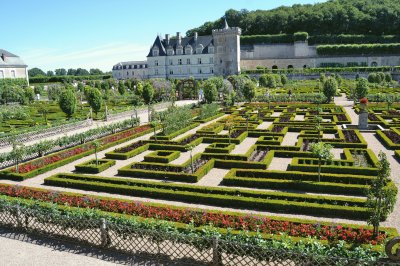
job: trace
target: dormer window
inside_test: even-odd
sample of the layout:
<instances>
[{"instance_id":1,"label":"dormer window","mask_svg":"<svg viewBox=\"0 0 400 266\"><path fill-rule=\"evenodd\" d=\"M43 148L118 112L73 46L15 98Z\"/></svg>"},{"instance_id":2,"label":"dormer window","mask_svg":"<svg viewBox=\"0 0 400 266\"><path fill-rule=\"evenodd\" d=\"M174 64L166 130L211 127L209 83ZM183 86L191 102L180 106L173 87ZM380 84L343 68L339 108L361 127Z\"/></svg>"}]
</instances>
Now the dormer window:
<instances>
[{"instance_id":1,"label":"dormer window","mask_svg":"<svg viewBox=\"0 0 400 266\"><path fill-rule=\"evenodd\" d=\"M199 44L196 48L196 52L197 54L201 54L202 53L204 48L202 44Z\"/></svg>"},{"instance_id":2,"label":"dormer window","mask_svg":"<svg viewBox=\"0 0 400 266\"><path fill-rule=\"evenodd\" d=\"M182 48L177 48L176 51L177 56L178 55L182 55L183 53L183 48L181 47Z\"/></svg>"},{"instance_id":3,"label":"dormer window","mask_svg":"<svg viewBox=\"0 0 400 266\"><path fill-rule=\"evenodd\" d=\"M167 51L167 55L170 56L174 55L174 50L171 48L170 47Z\"/></svg>"},{"instance_id":4,"label":"dormer window","mask_svg":"<svg viewBox=\"0 0 400 266\"><path fill-rule=\"evenodd\" d=\"M152 51L153 56L159 56L159 49L156 47L154 47Z\"/></svg>"},{"instance_id":5,"label":"dormer window","mask_svg":"<svg viewBox=\"0 0 400 266\"><path fill-rule=\"evenodd\" d=\"M192 54L192 47L189 45L188 44L185 48L185 54L189 54L188 55Z\"/></svg>"}]
</instances>

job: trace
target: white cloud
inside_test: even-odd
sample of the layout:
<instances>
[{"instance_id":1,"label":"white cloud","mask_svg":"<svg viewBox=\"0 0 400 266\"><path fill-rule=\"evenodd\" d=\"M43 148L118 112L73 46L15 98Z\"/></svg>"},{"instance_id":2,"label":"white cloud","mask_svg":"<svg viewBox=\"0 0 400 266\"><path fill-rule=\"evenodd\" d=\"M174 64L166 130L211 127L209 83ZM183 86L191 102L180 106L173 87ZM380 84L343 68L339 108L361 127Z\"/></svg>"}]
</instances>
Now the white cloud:
<instances>
[{"instance_id":1,"label":"white cloud","mask_svg":"<svg viewBox=\"0 0 400 266\"><path fill-rule=\"evenodd\" d=\"M94 68L98 68L104 71L110 71L113 65L121 61L145 60L149 49L149 45L122 43L109 43L103 45L74 51L68 50L60 50L49 48L38 48L21 51L21 57L29 67L29 68L38 67L44 70L53 70L57 68L83 68L87 69Z\"/></svg>"}]
</instances>

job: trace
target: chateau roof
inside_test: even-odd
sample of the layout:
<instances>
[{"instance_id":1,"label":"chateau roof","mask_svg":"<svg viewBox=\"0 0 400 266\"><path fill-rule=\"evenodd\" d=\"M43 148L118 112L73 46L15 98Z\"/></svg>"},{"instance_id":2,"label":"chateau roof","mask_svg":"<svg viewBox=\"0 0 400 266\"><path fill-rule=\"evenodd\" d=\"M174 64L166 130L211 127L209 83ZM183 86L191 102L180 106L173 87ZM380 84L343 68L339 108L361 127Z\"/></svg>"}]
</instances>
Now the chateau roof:
<instances>
[{"instance_id":1,"label":"chateau roof","mask_svg":"<svg viewBox=\"0 0 400 266\"><path fill-rule=\"evenodd\" d=\"M7 67L27 67L27 66L20 57L5 50L1 49L0 50L0 66Z\"/></svg>"},{"instance_id":2,"label":"chateau roof","mask_svg":"<svg viewBox=\"0 0 400 266\"><path fill-rule=\"evenodd\" d=\"M204 36L198 36L196 42L194 36L190 37L185 37L181 38L181 44L184 49L188 44L192 46L193 50L195 50L197 45L203 45L204 48L202 53L206 55L208 46L213 46L213 39L212 35L208 35ZM166 39L161 40L161 39L158 35L154 43L151 47L148 57L152 57L152 49L156 46L159 50L159 56L165 56L167 55L166 50L167 48L172 47L175 52L178 45L178 40L179 39L175 38L170 39L168 45Z\"/></svg>"}]
</instances>

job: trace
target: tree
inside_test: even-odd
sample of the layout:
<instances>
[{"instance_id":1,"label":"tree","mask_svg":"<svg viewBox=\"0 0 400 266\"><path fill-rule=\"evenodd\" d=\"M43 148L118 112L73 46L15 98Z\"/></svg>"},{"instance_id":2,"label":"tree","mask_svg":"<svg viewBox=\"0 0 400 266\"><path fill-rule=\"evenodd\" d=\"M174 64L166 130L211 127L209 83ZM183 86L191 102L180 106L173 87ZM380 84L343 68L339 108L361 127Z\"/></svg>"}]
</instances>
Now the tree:
<instances>
[{"instance_id":1,"label":"tree","mask_svg":"<svg viewBox=\"0 0 400 266\"><path fill-rule=\"evenodd\" d=\"M318 182L322 181L321 180L321 165L322 161L326 161L329 162L333 159L333 155L331 151L333 147L329 144L327 144L323 142L319 142L317 143L313 143L310 145L310 149L313 155L318 158Z\"/></svg>"},{"instance_id":2,"label":"tree","mask_svg":"<svg viewBox=\"0 0 400 266\"><path fill-rule=\"evenodd\" d=\"M24 93L24 102L25 104L32 103L34 102L35 98L35 94L34 89L30 87L26 87Z\"/></svg>"},{"instance_id":3,"label":"tree","mask_svg":"<svg viewBox=\"0 0 400 266\"><path fill-rule=\"evenodd\" d=\"M225 127L228 131L229 144L231 144L231 132L234 126L234 123L232 118L228 118L225 122Z\"/></svg>"},{"instance_id":4,"label":"tree","mask_svg":"<svg viewBox=\"0 0 400 266\"><path fill-rule=\"evenodd\" d=\"M100 141L96 140L92 142L93 148L94 146L95 154L95 159L96 165L97 167L99 163L98 156L98 149L101 145Z\"/></svg>"},{"instance_id":5,"label":"tree","mask_svg":"<svg viewBox=\"0 0 400 266\"><path fill-rule=\"evenodd\" d=\"M243 89L243 95L248 102L251 102L254 97L255 97L256 91L256 85L251 81L249 80L245 82Z\"/></svg>"},{"instance_id":6,"label":"tree","mask_svg":"<svg viewBox=\"0 0 400 266\"><path fill-rule=\"evenodd\" d=\"M49 70L50 71L47 71L46 75L50 77L55 75L53 71Z\"/></svg>"},{"instance_id":7,"label":"tree","mask_svg":"<svg viewBox=\"0 0 400 266\"><path fill-rule=\"evenodd\" d=\"M44 156L46 152L50 151L53 147L53 141L47 140L42 140L33 146L35 151L37 152L39 157L43 157Z\"/></svg>"},{"instance_id":8,"label":"tree","mask_svg":"<svg viewBox=\"0 0 400 266\"><path fill-rule=\"evenodd\" d=\"M364 78L360 78L357 80L356 87L356 95L357 99L360 99L366 97L368 93L369 88L368 81L368 80Z\"/></svg>"},{"instance_id":9,"label":"tree","mask_svg":"<svg viewBox=\"0 0 400 266\"><path fill-rule=\"evenodd\" d=\"M282 85L284 85L288 83L288 79L286 75L285 74L281 74L280 76Z\"/></svg>"},{"instance_id":10,"label":"tree","mask_svg":"<svg viewBox=\"0 0 400 266\"><path fill-rule=\"evenodd\" d=\"M87 87L87 95L86 97L89 104L94 112L95 112L97 118L97 114L101 109L103 102L101 92L96 88Z\"/></svg>"},{"instance_id":11,"label":"tree","mask_svg":"<svg viewBox=\"0 0 400 266\"><path fill-rule=\"evenodd\" d=\"M389 83L392 81L392 77L391 73L386 73L385 76L385 81Z\"/></svg>"},{"instance_id":12,"label":"tree","mask_svg":"<svg viewBox=\"0 0 400 266\"><path fill-rule=\"evenodd\" d=\"M144 86L143 85L142 97L144 101L144 102L148 107L148 122L152 121L151 120L150 113L150 104L152 103L154 95L154 89L150 82L146 82Z\"/></svg>"},{"instance_id":13,"label":"tree","mask_svg":"<svg viewBox=\"0 0 400 266\"><path fill-rule=\"evenodd\" d=\"M55 75L58 76L62 76L67 75L67 71L63 68L59 68L61 69L56 69L55 71Z\"/></svg>"},{"instance_id":14,"label":"tree","mask_svg":"<svg viewBox=\"0 0 400 266\"><path fill-rule=\"evenodd\" d=\"M320 142L320 136L321 132L323 129L323 128L321 124L323 120L321 116L317 115L318 116L315 116L316 125L315 126L316 131L318 135L318 142ZM319 111L318 112L319 114Z\"/></svg>"},{"instance_id":15,"label":"tree","mask_svg":"<svg viewBox=\"0 0 400 266\"><path fill-rule=\"evenodd\" d=\"M44 76L46 76L46 73L42 70L38 68L33 68L29 70L28 69L28 73L29 77Z\"/></svg>"},{"instance_id":16,"label":"tree","mask_svg":"<svg viewBox=\"0 0 400 266\"><path fill-rule=\"evenodd\" d=\"M118 86L118 93L119 91L120 95L124 95L126 91L126 84L125 86L124 82L120 82Z\"/></svg>"},{"instance_id":17,"label":"tree","mask_svg":"<svg viewBox=\"0 0 400 266\"><path fill-rule=\"evenodd\" d=\"M324 81L323 86L323 93L327 99L328 102L331 102L332 98L334 97L336 93L338 88L338 84L335 78L331 77L329 77Z\"/></svg>"},{"instance_id":18,"label":"tree","mask_svg":"<svg viewBox=\"0 0 400 266\"><path fill-rule=\"evenodd\" d=\"M103 75L103 72L99 69L95 68L97 69L93 69L93 68L89 70L90 75Z\"/></svg>"},{"instance_id":19,"label":"tree","mask_svg":"<svg viewBox=\"0 0 400 266\"><path fill-rule=\"evenodd\" d=\"M193 175L194 171L193 158L192 152L193 154L193 150L195 146L196 145L191 144L193 145L187 145L186 147L186 151L189 151L190 153L190 160L191 172Z\"/></svg>"},{"instance_id":20,"label":"tree","mask_svg":"<svg viewBox=\"0 0 400 266\"><path fill-rule=\"evenodd\" d=\"M386 219L386 218L393 210L396 200L397 190L393 184L390 185L390 172L391 174L390 164L385 153L381 151L378 156L379 158L378 169L378 173L376 178L372 181L371 185L368 190L367 205L371 211L371 215L368 220L368 224L373 225L374 229L374 234L376 237L379 233L379 226L381 221Z\"/></svg>"},{"instance_id":21,"label":"tree","mask_svg":"<svg viewBox=\"0 0 400 266\"><path fill-rule=\"evenodd\" d=\"M73 90L69 89L65 89L61 94L59 100L59 105L62 111L67 115L68 119L70 119L75 112L76 111L77 101L76 96Z\"/></svg>"},{"instance_id":22,"label":"tree","mask_svg":"<svg viewBox=\"0 0 400 266\"><path fill-rule=\"evenodd\" d=\"M20 143L17 143L14 139L12 142L12 150L10 153L10 157L14 160L15 166L15 171L18 175L19 171L19 164L22 160L26 152L24 144Z\"/></svg>"},{"instance_id":23,"label":"tree","mask_svg":"<svg viewBox=\"0 0 400 266\"><path fill-rule=\"evenodd\" d=\"M203 86L204 97L206 102L209 103L211 103L217 99L218 92L217 89L216 85L212 82L208 81L206 81Z\"/></svg>"},{"instance_id":24,"label":"tree","mask_svg":"<svg viewBox=\"0 0 400 266\"><path fill-rule=\"evenodd\" d=\"M44 89L43 85L35 85L34 88L34 94L37 94L42 95L42 94L44 90Z\"/></svg>"}]
</instances>

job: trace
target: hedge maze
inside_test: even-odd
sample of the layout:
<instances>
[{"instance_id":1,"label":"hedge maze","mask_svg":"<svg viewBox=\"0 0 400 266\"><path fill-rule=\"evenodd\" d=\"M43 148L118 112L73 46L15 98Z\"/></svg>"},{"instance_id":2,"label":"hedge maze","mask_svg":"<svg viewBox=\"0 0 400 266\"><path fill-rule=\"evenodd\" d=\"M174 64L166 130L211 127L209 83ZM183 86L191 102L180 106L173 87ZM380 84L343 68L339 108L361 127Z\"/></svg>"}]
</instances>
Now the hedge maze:
<instances>
[{"instance_id":1,"label":"hedge maze","mask_svg":"<svg viewBox=\"0 0 400 266\"><path fill-rule=\"evenodd\" d=\"M114 160L121 162L130 161L115 169L116 174L112 176L102 176L100 172L81 165L76 165L77 171L73 173L60 173L45 179L47 185L134 196L240 209L361 220L366 220L370 214L366 204L367 190L378 171L378 160L358 130L348 129L341 129L341 125L351 123L349 117L343 108L332 104L311 105L302 103L294 104L283 104L246 104L242 106L222 109L222 113L207 120L194 122L185 128L168 135L159 132L144 140L140 140L106 153L105 158L99 168ZM321 162L320 169L321 174L318 178L319 159L310 151L311 143L322 142L332 145L334 156L332 160ZM398 143L384 134L377 132L391 144L393 149L398 149ZM400 138L399 129L392 127L391 132ZM323 118L317 122L316 116ZM395 186L392 182L387 186Z\"/></svg>"}]
</instances>

